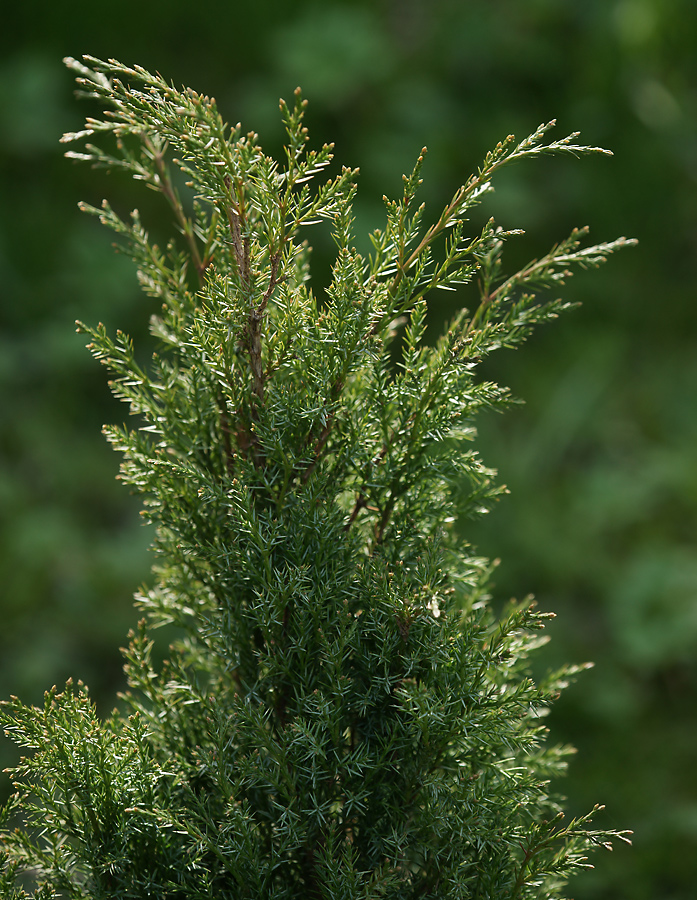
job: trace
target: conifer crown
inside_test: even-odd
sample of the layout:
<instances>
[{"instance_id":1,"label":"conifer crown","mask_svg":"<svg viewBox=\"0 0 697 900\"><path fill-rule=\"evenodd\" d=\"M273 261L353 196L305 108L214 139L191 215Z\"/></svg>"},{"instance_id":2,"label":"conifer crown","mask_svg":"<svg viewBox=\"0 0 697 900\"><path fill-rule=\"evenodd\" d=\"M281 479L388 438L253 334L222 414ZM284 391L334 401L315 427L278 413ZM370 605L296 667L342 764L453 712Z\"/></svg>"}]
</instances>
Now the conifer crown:
<instances>
[{"instance_id":1,"label":"conifer crown","mask_svg":"<svg viewBox=\"0 0 697 900\"><path fill-rule=\"evenodd\" d=\"M152 240L136 209L125 219L105 200L100 209L81 204L121 237L145 292L159 302L150 327L159 347L149 367L141 367L129 336L82 324L94 355L110 368L113 393L128 403L137 425L104 429L123 459L120 477L144 497L145 514L156 525L154 584L135 597L144 617L125 652L129 688L121 709L102 721L82 684L49 691L41 709L11 699L1 714L8 735L32 753L12 772L18 790L2 813L2 897L237 898L554 898L591 849L627 833L592 830L589 816L567 822L549 783L563 768L570 749L546 745L543 713L578 667L568 667L535 685L527 661L547 617L526 600L496 617L486 601L491 565L460 539L457 523L488 508L501 489L472 448L475 415L510 400L505 388L476 378L478 362L498 348L518 346L536 325L555 317L567 304L544 291L562 285L575 267L595 266L628 240L582 247L583 228L510 276L503 275L502 250L512 235L490 220L475 234L467 216L487 197L499 168L542 155L608 153L576 143L577 134L549 141L550 122L519 143L511 136L496 146L436 218L415 202L426 151L403 181L403 196L385 200L385 225L372 233L369 255L356 251L352 210L357 172L346 168L327 178L333 147L309 149L302 96L280 106L287 136L283 161L264 155L256 135L225 125L212 98L174 87L144 69L88 58L67 61L85 95L104 103L106 112L63 141L89 140L72 158L127 172L166 198L178 234L163 248ZM463 286L479 295L432 343L426 338L431 291ZM328 222L337 250L327 288L312 283L307 227ZM180 630L163 666L153 662L156 628L167 622Z\"/></svg>"}]
</instances>

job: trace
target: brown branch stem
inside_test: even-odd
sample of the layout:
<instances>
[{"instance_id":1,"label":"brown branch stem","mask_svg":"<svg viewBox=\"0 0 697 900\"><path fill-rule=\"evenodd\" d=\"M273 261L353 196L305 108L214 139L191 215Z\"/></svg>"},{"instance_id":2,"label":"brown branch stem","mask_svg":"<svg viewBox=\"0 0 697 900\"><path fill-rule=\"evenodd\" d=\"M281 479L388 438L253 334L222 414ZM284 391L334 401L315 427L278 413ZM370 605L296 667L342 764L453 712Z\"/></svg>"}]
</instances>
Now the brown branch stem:
<instances>
[{"instance_id":1,"label":"brown branch stem","mask_svg":"<svg viewBox=\"0 0 697 900\"><path fill-rule=\"evenodd\" d=\"M228 192L229 202L224 206L231 234L233 251L243 289L249 292L251 280L250 259L250 247L249 238L246 234L246 209L244 201L244 195L240 185L236 185L237 201L235 202L232 193L232 180L228 174L223 180Z\"/></svg>"},{"instance_id":2,"label":"brown branch stem","mask_svg":"<svg viewBox=\"0 0 697 900\"><path fill-rule=\"evenodd\" d=\"M374 531L374 543L377 545L381 544L384 536L384 534L393 513L396 500L396 496L394 490L390 490L389 498L383 510L379 523L376 523Z\"/></svg>"},{"instance_id":3,"label":"brown branch stem","mask_svg":"<svg viewBox=\"0 0 697 900\"><path fill-rule=\"evenodd\" d=\"M204 274L207 264L201 258L191 220L184 212L181 201L172 183L169 172L164 160L164 151L157 150L152 142L145 138L145 143L151 153L156 167L160 191L164 195L173 211L184 236L188 244L192 260L196 270L199 286L203 284Z\"/></svg>"},{"instance_id":4,"label":"brown branch stem","mask_svg":"<svg viewBox=\"0 0 697 900\"><path fill-rule=\"evenodd\" d=\"M247 332L248 347L253 380L253 391L258 400L259 404L263 404L265 379L262 361L261 336L262 323L269 300L278 282L278 271L280 263L281 251L277 250L272 256L269 283L260 303L257 307L251 309L248 317Z\"/></svg>"},{"instance_id":5,"label":"brown branch stem","mask_svg":"<svg viewBox=\"0 0 697 900\"><path fill-rule=\"evenodd\" d=\"M345 532L349 530L355 521L361 509L365 508L367 504L367 500L361 491L357 496L354 507L350 515L349 519L344 527Z\"/></svg>"},{"instance_id":6,"label":"brown branch stem","mask_svg":"<svg viewBox=\"0 0 697 900\"><path fill-rule=\"evenodd\" d=\"M359 513L363 508L367 508L367 499L362 488L357 495L354 507L344 528L345 531L348 531L355 521ZM371 462L367 464L366 469L373 468L384 460L388 451L388 445L385 444L378 455ZM366 478L368 473L366 470Z\"/></svg>"}]
</instances>

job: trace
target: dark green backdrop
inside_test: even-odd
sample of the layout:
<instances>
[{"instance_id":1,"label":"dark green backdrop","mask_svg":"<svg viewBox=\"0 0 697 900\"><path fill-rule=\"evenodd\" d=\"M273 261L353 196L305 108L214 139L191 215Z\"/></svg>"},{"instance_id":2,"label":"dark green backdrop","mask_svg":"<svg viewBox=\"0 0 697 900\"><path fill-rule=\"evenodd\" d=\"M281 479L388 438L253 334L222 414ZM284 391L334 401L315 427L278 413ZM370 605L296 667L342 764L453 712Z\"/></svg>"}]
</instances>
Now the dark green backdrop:
<instances>
[{"instance_id":1,"label":"dark green backdrop","mask_svg":"<svg viewBox=\"0 0 697 900\"><path fill-rule=\"evenodd\" d=\"M121 685L119 646L135 617L129 598L148 572L147 531L138 523L137 506L114 481L117 461L98 433L102 422L124 419L73 327L75 317L144 335L149 309L126 259L112 254L110 236L76 210L77 201L116 197L116 208L158 212L133 183L111 180L62 159L59 134L79 127L84 114L60 58L86 52L146 66L216 97L226 116L259 132L266 147L279 141L277 99L300 84L310 101L308 121L314 141L335 140L339 162L361 167L359 228L367 232L380 214L382 193L395 193L423 144L429 145L424 200L438 204L461 182L489 146L511 131L521 137L556 116L560 135L579 128L585 141L613 148L615 159L537 162L504 175L491 209L505 226L528 229L513 256L539 255L576 225L589 224L595 241L628 234L641 241L597 272L577 276L567 292L584 306L537 336L523 351L493 361L487 373L510 384L527 405L481 424L483 454L513 491L487 519L473 525L466 536L502 562L496 578L498 599L535 593L542 607L559 613L539 665L593 659L597 666L562 699L549 721L555 737L580 748L564 788L574 812L605 801L608 825L635 830L635 848L596 858L597 869L572 887L576 900L694 900L697 881L697 458L697 310L694 299L697 240L697 4L692 0L361 0L222 2L33 3L29 0L2 11L0 72L0 692L38 701L44 689L70 675L85 679L106 711Z\"/></svg>"}]
</instances>

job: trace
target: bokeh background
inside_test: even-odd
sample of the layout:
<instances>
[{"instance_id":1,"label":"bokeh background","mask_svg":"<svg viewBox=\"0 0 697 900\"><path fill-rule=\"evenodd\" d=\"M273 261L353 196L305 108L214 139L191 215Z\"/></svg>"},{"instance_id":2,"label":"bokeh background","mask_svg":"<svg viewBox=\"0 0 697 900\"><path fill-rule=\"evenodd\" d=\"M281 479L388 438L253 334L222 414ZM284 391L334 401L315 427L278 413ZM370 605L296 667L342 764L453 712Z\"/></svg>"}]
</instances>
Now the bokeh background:
<instances>
[{"instance_id":1,"label":"bokeh background","mask_svg":"<svg viewBox=\"0 0 697 900\"><path fill-rule=\"evenodd\" d=\"M313 141L335 140L339 163L361 167L358 229L364 233L380 222L382 193L395 195L424 143L429 147L423 196L434 212L495 142L512 131L520 138L556 116L560 135L579 129L586 142L610 147L615 158L537 161L504 172L489 209L505 227L525 227L527 235L510 248L512 264L543 253L575 225L589 225L597 242L627 234L641 240L597 271L574 277L565 295L584 304L535 336L523 350L491 361L485 374L507 383L527 404L481 422L481 452L511 490L491 515L469 527L465 536L501 563L496 575L496 602L534 592L542 608L558 613L538 666L594 660L597 666L568 691L549 718L553 737L580 750L562 787L574 813L605 802L604 825L635 830L634 848L595 856L596 868L571 885L576 900L694 900L697 889L697 309L697 4L692 0L258 0L254 2L25 2L4 7L0 37L0 693L37 702L45 689L71 675L85 680L106 712L122 684L119 646L136 617L129 598L149 573L148 532L139 522L137 502L114 482L118 461L99 435L102 422L124 419L72 324L78 318L128 330L147 348L148 299L140 294L129 260L113 253L110 235L76 209L76 201L113 197L117 208L141 207L156 227L160 213L138 185L64 161L58 137L80 127L84 114L61 58L88 53L145 66L216 97L226 117L260 133L265 148L280 146L277 100L302 84ZM451 311L438 297L434 327ZM327 240L316 236L320 272ZM5 741L1 760L13 759Z\"/></svg>"}]
</instances>

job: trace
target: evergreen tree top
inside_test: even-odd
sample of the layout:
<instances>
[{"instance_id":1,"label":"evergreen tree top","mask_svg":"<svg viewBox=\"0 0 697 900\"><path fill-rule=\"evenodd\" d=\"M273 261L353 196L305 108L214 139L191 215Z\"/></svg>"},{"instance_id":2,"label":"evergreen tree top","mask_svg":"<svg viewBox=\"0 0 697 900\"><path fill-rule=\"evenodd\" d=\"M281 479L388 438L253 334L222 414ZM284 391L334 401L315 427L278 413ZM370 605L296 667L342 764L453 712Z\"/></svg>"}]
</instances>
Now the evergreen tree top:
<instances>
[{"instance_id":1,"label":"evergreen tree top","mask_svg":"<svg viewBox=\"0 0 697 900\"><path fill-rule=\"evenodd\" d=\"M25 827L2 834L6 857L2 896L21 897L17 879L31 872L38 896L106 897L553 898L593 846L624 835L590 829L589 816L566 823L548 780L562 769L569 748L547 747L541 716L574 667L534 685L527 662L546 617L528 603L514 604L497 620L486 603L490 565L458 538L457 521L487 508L501 490L472 447L476 413L509 402L507 390L476 378L476 364L494 349L519 346L534 326L553 318L568 304L544 292L562 285L575 267L596 266L627 239L583 247L583 228L511 276L503 274L502 251L512 235L490 220L474 234L468 216L485 198L500 167L540 155L608 153L576 143L577 135L549 141L550 122L519 143L511 136L496 147L435 218L416 202L426 151L403 181L402 197L385 200L385 225L371 234L371 254L356 251L352 210L357 172L346 168L326 179L333 148L309 149L301 93L280 107L287 135L283 161L265 155L255 134L225 125L212 98L172 86L144 69L87 57L68 61L85 95L107 106L64 142L89 141L68 157L127 172L166 198L178 234L163 248L154 243L136 210L124 220L106 200L100 209L82 204L122 238L146 293L160 301L150 327L159 344L151 366L141 367L129 336L82 324L92 351L113 373L112 388L138 419L136 427L106 427L107 437L124 456L120 477L145 498L145 514L157 526L155 584L136 596L145 617L125 654L130 688L122 711L101 722L81 685L47 693L43 709L12 700L2 714L7 733L34 753L14 771L18 792L3 815L24 814ZM479 294L433 343L426 340L430 292L464 285ZM337 252L326 290L312 282L307 226L328 222ZM182 630L163 667L152 662L155 629L168 622Z\"/></svg>"}]
</instances>

